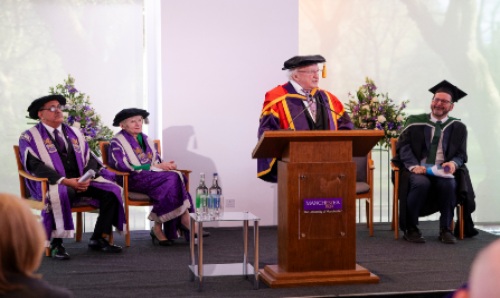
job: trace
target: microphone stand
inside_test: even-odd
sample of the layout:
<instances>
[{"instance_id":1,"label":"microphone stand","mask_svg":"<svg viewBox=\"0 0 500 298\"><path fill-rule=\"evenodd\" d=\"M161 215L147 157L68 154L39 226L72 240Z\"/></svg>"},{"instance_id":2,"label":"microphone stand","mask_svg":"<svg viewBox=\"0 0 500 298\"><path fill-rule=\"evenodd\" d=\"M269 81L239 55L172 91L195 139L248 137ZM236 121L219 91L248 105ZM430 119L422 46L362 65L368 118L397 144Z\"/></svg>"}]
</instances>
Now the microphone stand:
<instances>
[{"instance_id":1,"label":"microphone stand","mask_svg":"<svg viewBox=\"0 0 500 298\"><path fill-rule=\"evenodd\" d=\"M288 126L289 126L287 130L296 130L291 128L290 124L293 123L296 118L301 115L307 110L309 110L310 106L311 106L312 102L309 102L301 111L301 112L296 115L288 122Z\"/></svg>"}]
</instances>

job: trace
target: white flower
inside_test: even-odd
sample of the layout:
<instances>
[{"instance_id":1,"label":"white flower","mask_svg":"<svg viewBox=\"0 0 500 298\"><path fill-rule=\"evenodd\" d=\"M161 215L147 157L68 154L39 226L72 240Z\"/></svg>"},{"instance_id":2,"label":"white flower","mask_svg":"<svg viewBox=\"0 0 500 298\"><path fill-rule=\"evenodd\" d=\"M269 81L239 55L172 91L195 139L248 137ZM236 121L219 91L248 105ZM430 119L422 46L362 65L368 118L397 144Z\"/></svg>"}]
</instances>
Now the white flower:
<instances>
[{"instance_id":1,"label":"white flower","mask_svg":"<svg viewBox=\"0 0 500 298\"><path fill-rule=\"evenodd\" d=\"M399 123L400 122L404 120L404 117L402 115L398 115L396 119Z\"/></svg>"},{"instance_id":2,"label":"white flower","mask_svg":"<svg viewBox=\"0 0 500 298\"><path fill-rule=\"evenodd\" d=\"M371 101L373 103L377 103L378 101L378 96L377 98L376 96L372 98Z\"/></svg>"},{"instance_id":3,"label":"white flower","mask_svg":"<svg viewBox=\"0 0 500 298\"><path fill-rule=\"evenodd\" d=\"M362 109L370 111L368 110L370 110L370 106L368 105L364 105L363 104Z\"/></svg>"},{"instance_id":4,"label":"white flower","mask_svg":"<svg viewBox=\"0 0 500 298\"><path fill-rule=\"evenodd\" d=\"M63 115L64 119L67 119L69 114L68 112L63 112Z\"/></svg>"},{"instance_id":5,"label":"white flower","mask_svg":"<svg viewBox=\"0 0 500 298\"><path fill-rule=\"evenodd\" d=\"M383 115L379 115L377 118L378 122L382 124L383 123L387 120L386 119Z\"/></svg>"},{"instance_id":6,"label":"white flower","mask_svg":"<svg viewBox=\"0 0 500 298\"><path fill-rule=\"evenodd\" d=\"M390 132L389 130L389 134L393 136L397 136L397 131L393 130L391 130Z\"/></svg>"},{"instance_id":7,"label":"white flower","mask_svg":"<svg viewBox=\"0 0 500 298\"><path fill-rule=\"evenodd\" d=\"M81 126L80 122L76 121L71 125L74 127L80 129L81 127Z\"/></svg>"}]
</instances>

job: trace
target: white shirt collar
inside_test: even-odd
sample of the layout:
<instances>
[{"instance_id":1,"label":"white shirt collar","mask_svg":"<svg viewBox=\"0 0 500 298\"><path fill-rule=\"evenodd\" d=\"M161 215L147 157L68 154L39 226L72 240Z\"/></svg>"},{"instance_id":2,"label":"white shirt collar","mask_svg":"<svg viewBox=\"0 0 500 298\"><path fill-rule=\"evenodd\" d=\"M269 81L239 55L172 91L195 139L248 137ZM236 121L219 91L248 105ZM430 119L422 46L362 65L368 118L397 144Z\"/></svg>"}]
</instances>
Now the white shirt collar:
<instances>
[{"instance_id":1,"label":"white shirt collar","mask_svg":"<svg viewBox=\"0 0 500 298\"><path fill-rule=\"evenodd\" d=\"M47 130L51 135L53 137L54 137L54 128L50 126L49 126L42 122L42 124ZM57 129L61 134L62 132L62 125L61 125L56 128L55 129Z\"/></svg>"},{"instance_id":2,"label":"white shirt collar","mask_svg":"<svg viewBox=\"0 0 500 298\"><path fill-rule=\"evenodd\" d=\"M290 82L296 91L298 93L305 96L306 95L303 90L303 89L297 82L292 79L290 79Z\"/></svg>"},{"instance_id":3,"label":"white shirt collar","mask_svg":"<svg viewBox=\"0 0 500 298\"><path fill-rule=\"evenodd\" d=\"M440 120L439 120L436 118L432 116L434 115L430 114L430 120L435 123L438 121L441 121L443 123L447 121L449 117L447 116L444 118Z\"/></svg>"}]
</instances>

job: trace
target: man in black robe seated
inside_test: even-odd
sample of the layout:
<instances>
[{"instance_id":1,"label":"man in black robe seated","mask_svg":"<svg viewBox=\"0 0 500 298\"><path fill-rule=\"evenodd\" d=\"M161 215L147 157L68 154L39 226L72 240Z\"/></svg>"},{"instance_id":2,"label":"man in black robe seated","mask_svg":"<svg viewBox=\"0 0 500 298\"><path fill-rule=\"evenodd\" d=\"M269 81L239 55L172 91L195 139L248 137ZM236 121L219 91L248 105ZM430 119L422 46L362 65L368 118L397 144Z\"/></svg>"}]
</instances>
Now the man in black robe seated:
<instances>
[{"instance_id":1,"label":"man in black robe seated","mask_svg":"<svg viewBox=\"0 0 500 298\"><path fill-rule=\"evenodd\" d=\"M416 243L424 243L425 239L418 228L418 216L425 216L440 211L440 227L439 240L444 243L452 244L457 242L455 237L458 233L458 223L454 233L451 229L454 210L458 202L464 205L464 232L466 237L472 237L478 234L472 221L471 214L475 209L474 194L469 174L465 164L467 160L467 127L458 119L448 116L449 112L453 110L454 104L467 94L447 81L443 81L429 90L434 95L430 104L431 114L410 115L405 124L405 128L398 140L396 148L397 152L393 162L400 167L400 183L399 187L400 209L400 227L404 232L404 240Z\"/></svg>"}]
</instances>

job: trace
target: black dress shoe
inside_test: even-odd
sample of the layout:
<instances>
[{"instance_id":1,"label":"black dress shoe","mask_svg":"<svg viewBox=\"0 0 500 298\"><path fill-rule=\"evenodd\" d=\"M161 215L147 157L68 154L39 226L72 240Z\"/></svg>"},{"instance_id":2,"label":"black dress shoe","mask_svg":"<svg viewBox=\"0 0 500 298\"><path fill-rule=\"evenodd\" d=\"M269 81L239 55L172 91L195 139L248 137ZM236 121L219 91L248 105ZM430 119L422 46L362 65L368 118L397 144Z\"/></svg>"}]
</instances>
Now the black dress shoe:
<instances>
[{"instance_id":1,"label":"black dress shoe","mask_svg":"<svg viewBox=\"0 0 500 298\"><path fill-rule=\"evenodd\" d=\"M88 246L92 249L98 251L113 253L119 253L122 251L122 247L114 245L111 245L108 241L103 238L100 238L96 239L91 239L89 242Z\"/></svg>"},{"instance_id":2,"label":"black dress shoe","mask_svg":"<svg viewBox=\"0 0 500 298\"><path fill-rule=\"evenodd\" d=\"M171 240L165 239L167 240L159 240L154 231L152 226L150 233L150 237L151 235L153 245L156 245L156 240L160 246L171 246L173 245L173 241Z\"/></svg>"},{"instance_id":3,"label":"black dress shoe","mask_svg":"<svg viewBox=\"0 0 500 298\"><path fill-rule=\"evenodd\" d=\"M190 230L182 224L181 223L179 228L183 233L185 237L186 241L189 241L190 235ZM209 237L211 235L210 232L206 231L203 231L202 236L205 237ZM195 238L198 238L198 234L196 233L194 234Z\"/></svg>"},{"instance_id":4,"label":"black dress shoe","mask_svg":"<svg viewBox=\"0 0 500 298\"><path fill-rule=\"evenodd\" d=\"M441 242L448 244L455 244L457 241L456 237L454 236L450 230L446 229L441 229L440 234L438 238Z\"/></svg>"},{"instance_id":5,"label":"black dress shoe","mask_svg":"<svg viewBox=\"0 0 500 298\"><path fill-rule=\"evenodd\" d=\"M51 246L51 254L52 258L60 260L66 260L70 259L70 255L67 253L65 248L62 244L58 244L58 245Z\"/></svg>"},{"instance_id":6,"label":"black dress shoe","mask_svg":"<svg viewBox=\"0 0 500 298\"><path fill-rule=\"evenodd\" d=\"M466 229L464 229L464 238L470 238L475 236L479 234L479 231L477 229L473 228L468 230ZM459 237L459 231L458 222L454 230L454 235L455 237Z\"/></svg>"},{"instance_id":7,"label":"black dress shoe","mask_svg":"<svg viewBox=\"0 0 500 298\"><path fill-rule=\"evenodd\" d=\"M417 227L412 227L405 231L404 234L403 238L408 241L414 243L425 243L426 241L424 237L422 235L420 231Z\"/></svg>"},{"instance_id":8,"label":"black dress shoe","mask_svg":"<svg viewBox=\"0 0 500 298\"><path fill-rule=\"evenodd\" d=\"M464 232L464 237L470 238L475 236L479 234L479 231L477 229L473 228L472 229Z\"/></svg>"}]
</instances>

